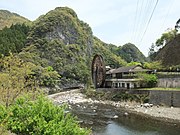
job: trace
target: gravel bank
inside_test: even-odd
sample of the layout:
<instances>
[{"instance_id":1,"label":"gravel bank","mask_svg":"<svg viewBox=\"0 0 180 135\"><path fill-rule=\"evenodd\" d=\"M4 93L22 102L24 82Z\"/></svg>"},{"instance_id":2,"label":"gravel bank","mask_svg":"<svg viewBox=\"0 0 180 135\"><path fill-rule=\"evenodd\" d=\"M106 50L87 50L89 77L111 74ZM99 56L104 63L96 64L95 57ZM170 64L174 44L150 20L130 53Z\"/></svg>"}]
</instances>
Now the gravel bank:
<instances>
[{"instance_id":1,"label":"gravel bank","mask_svg":"<svg viewBox=\"0 0 180 135\"><path fill-rule=\"evenodd\" d=\"M111 105L117 107L122 107L127 109L127 111L130 111L136 113L140 115L144 115L161 120L166 121L180 123L180 108L171 107L155 106L148 104L141 104L133 102L123 102L105 101L93 100L90 98L88 98L78 90L71 90L71 91L56 93L58 94L49 95L48 97L58 104L66 103L73 104L84 103L86 102L91 104L94 103L106 104Z\"/></svg>"}]
</instances>

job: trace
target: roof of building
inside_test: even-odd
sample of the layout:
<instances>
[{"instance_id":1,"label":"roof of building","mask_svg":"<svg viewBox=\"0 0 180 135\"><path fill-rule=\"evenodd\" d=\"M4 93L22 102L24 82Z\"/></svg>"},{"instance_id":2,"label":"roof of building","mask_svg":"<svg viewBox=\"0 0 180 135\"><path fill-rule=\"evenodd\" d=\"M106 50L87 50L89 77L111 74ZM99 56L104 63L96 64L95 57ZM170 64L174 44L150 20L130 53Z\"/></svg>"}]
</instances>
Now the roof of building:
<instances>
[{"instance_id":1,"label":"roof of building","mask_svg":"<svg viewBox=\"0 0 180 135\"><path fill-rule=\"evenodd\" d=\"M141 66L137 65L135 66L121 67L116 69L112 69L106 72L106 74L110 74L121 73L136 72L143 72L152 71L148 69L143 69Z\"/></svg>"}]
</instances>

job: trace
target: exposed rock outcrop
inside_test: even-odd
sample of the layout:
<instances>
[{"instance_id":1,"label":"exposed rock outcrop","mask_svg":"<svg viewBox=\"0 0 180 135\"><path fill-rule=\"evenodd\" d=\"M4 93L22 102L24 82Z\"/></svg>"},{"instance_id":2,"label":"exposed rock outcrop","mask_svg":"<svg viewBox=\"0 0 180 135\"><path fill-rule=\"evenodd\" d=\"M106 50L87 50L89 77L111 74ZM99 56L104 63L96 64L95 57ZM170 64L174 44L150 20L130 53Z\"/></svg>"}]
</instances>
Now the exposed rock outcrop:
<instances>
[{"instance_id":1,"label":"exposed rock outcrop","mask_svg":"<svg viewBox=\"0 0 180 135\"><path fill-rule=\"evenodd\" d=\"M174 38L175 39L166 44L163 48L159 50L155 59L158 60L162 61L162 64L165 66L180 65L180 52L179 54L180 50L180 34L179 34Z\"/></svg>"}]
</instances>

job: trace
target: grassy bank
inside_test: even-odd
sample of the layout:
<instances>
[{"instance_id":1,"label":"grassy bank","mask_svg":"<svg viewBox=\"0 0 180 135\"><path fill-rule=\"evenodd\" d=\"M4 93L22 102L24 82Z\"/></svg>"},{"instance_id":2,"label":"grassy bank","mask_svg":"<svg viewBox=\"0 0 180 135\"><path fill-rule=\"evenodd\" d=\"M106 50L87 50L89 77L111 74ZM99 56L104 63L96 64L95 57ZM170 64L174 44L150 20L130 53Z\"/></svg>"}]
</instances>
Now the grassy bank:
<instances>
[{"instance_id":1,"label":"grassy bank","mask_svg":"<svg viewBox=\"0 0 180 135\"><path fill-rule=\"evenodd\" d=\"M131 94L126 92L116 91L97 91L94 89L88 89L82 92L89 98L92 98L94 100L104 100L119 101L131 101L129 102L133 101L141 103L145 103L149 101L149 95L147 94Z\"/></svg>"}]
</instances>

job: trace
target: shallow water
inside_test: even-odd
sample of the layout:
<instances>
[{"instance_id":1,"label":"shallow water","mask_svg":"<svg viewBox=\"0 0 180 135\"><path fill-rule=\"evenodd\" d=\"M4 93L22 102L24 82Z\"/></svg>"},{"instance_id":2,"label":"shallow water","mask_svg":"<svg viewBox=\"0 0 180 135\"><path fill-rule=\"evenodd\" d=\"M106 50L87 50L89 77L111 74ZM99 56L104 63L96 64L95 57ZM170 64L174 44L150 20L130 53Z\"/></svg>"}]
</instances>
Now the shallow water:
<instances>
[{"instance_id":1,"label":"shallow water","mask_svg":"<svg viewBox=\"0 0 180 135\"><path fill-rule=\"evenodd\" d=\"M116 108L109 105L95 104L80 104L76 105L72 105L72 113L78 117L80 123L83 127L87 127L92 129L94 135L180 135L180 125L173 124L169 124L164 122L144 117L134 114L128 113L122 108Z\"/></svg>"}]
</instances>

